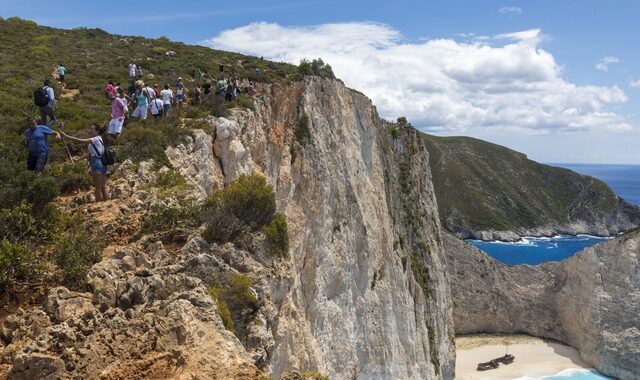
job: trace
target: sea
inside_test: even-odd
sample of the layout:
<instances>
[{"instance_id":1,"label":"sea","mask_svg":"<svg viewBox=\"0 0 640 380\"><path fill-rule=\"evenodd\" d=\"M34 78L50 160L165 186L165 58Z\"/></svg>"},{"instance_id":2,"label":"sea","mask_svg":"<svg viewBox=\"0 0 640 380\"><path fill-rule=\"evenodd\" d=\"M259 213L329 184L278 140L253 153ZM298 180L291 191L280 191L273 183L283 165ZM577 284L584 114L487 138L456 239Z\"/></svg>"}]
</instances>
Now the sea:
<instances>
[{"instance_id":1,"label":"sea","mask_svg":"<svg viewBox=\"0 0 640 380\"><path fill-rule=\"evenodd\" d=\"M611 379L592 369L567 369L557 374L549 376L537 377L521 377L516 380L606 380Z\"/></svg>"},{"instance_id":2,"label":"sea","mask_svg":"<svg viewBox=\"0 0 640 380\"><path fill-rule=\"evenodd\" d=\"M607 238L585 235L572 236L568 235L559 235L549 238L525 237L517 242L485 242L477 240L468 240L469 243L479 248L496 259L508 265L529 264L534 265L549 261L559 261L573 255L582 249L607 240ZM551 163L549 165L567 168L581 174L593 176L605 182L618 195L629 202L640 205L640 165L590 164Z\"/></svg>"}]
</instances>

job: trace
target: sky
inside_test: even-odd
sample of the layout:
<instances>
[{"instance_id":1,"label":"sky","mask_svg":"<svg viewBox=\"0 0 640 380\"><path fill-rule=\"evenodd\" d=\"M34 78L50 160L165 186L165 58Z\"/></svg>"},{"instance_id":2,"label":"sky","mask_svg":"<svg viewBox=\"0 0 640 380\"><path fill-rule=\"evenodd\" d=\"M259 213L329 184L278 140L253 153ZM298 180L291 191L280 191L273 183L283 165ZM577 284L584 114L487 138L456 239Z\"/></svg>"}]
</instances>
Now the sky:
<instances>
[{"instance_id":1,"label":"sky","mask_svg":"<svg viewBox=\"0 0 640 380\"><path fill-rule=\"evenodd\" d=\"M640 0L545 0L511 1L484 0L412 1L266 1L210 2L192 0L172 1L159 0L136 7L132 2L120 8L112 2L58 0L53 6L50 2L28 0L16 1L0 0L0 17L17 16L53 27L98 27L111 33L152 37L166 36L172 40L229 50L297 64L302 59L322 58L347 85L364 93L372 99L382 117L391 120L404 115L418 130L442 136L461 135L477 137L515 149L540 162L609 163L640 164L640 52L638 48Z\"/></svg>"}]
</instances>

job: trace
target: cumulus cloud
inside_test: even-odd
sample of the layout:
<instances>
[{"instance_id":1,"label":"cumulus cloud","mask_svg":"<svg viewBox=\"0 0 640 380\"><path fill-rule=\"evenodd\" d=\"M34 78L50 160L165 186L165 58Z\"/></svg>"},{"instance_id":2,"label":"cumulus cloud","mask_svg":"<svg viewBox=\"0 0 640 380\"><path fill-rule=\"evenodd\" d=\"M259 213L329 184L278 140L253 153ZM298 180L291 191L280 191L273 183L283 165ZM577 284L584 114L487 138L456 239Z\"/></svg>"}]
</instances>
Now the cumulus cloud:
<instances>
[{"instance_id":1,"label":"cumulus cloud","mask_svg":"<svg viewBox=\"0 0 640 380\"><path fill-rule=\"evenodd\" d=\"M417 127L430 132L477 134L485 132L507 131L540 134L556 131L577 131L596 130L623 131L633 129L625 119L607 109L611 105L628 101L625 94L619 87L579 86L562 79L562 69L551 54L539 47L545 36L537 29L499 35L487 40L457 41L453 39L431 39L414 42L406 41L398 31L387 25L365 22L359 22L300 27L285 27L272 23L261 22L225 31L202 43L218 49L231 50L297 64L303 58L311 59L321 57L346 84L363 92L372 98L382 116L388 119L405 116Z\"/></svg>"},{"instance_id":2,"label":"cumulus cloud","mask_svg":"<svg viewBox=\"0 0 640 380\"><path fill-rule=\"evenodd\" d=\"M636 80L631 80L629 84L630 87L636 88L640 88L640 79Z\"/></svg>"},{"instance_id":3,"label":"cumulus cloud","mask_svg":"<svg viewBox=\"0 0 640 380\"><path fill-rule=\"evenodd\" d=\"M600 62L595 65L596 69L601 71L608 72L608 66L611 64L620 62L619 58L611 56L606 56L602 58L601 58Z\"/></svg>"},{"instance_id":4,"label":"cumulus cloud","mask_svg":"<svg viewBox=\"0 0 640 380\"><path fill-rule=\"evenodd\" d=\"M502 14L522 14L523 12L521 8L516 6L507 6L499 8L498 12Z\"/></svg>"}]
</instances>

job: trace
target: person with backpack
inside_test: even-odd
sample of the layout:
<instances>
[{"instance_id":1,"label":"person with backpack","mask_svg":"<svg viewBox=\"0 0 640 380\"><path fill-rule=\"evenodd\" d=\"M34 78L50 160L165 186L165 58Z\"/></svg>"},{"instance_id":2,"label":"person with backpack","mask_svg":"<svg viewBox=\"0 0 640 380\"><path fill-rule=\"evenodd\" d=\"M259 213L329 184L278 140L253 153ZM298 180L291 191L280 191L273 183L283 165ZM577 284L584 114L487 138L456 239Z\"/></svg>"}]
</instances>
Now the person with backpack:
<instances>
[{"instance_id":1,"label":"person with backpack","mask_svg":"<svg viewBox=\"0 0 640 380\"><path fill-rule=\"evenodd\" d=\"M57 132L44 125L37 125L36 118L31 116L27 118L28 129L23 133L28 147L27 169L30 171L35 171L39 173L42 173L47 162L49 149L48 140L48 136L53 134L59 139L61 138L60 134Z\"/></svg>"},{"instance_id":2,"label":"person with backpack","mask_svg":"<svg viewBox=\"0 0 640 380\"><path fill-rule=\"evenodd\" d=\"M147 89L142 81L138 80L136 83L136 91L135 98L137 106L133 113L130 115L133 117L137 117L144 121L147 117L148 113L148 109L150 101L150 98L147 92Z\"/></svg>"},{"instance_id":3,"label":"person with backpack","mask_svg":"<svg viewBox=\"0 0 640 380\"><path fill-rule=\"evenodd\" d=\"M151 112L153 119L157 119L163 116L163 103L162 99L158 98L156 98L151 101Z\"/></svg>"},{"instance_id":4,"label":"person with backpack","mask_svg":"<svg viewBox=\"0 0 640 380\"><path fill-rule=\"evenodd\" d=\"M43 88L39 88L34 91L34 101L35 105L39 107L41 120L41 124L49 127L55 123L56 121L54 110L56 104L55 95L54 91L49 80L45 80ZM47 117L51 120L47 123Z\"/></svg>"},{"instance_id":5,"label":"person with backpack","mask_svg":"<svg viewBox=\"0 0 640 380\"><path fill-rule=\"evenodd\" d=\"M112 105L111 120L108 127L108 134L115 139L121 134L125 116L128 111L127 103L125 97L124 91L122 88L118 88L117 93L118 95L112 101Z\"/></svg>"},{"instance_id":6,"label":"person with backpack","mask_svg":"<svg viewBox=\"0 0 640 380\"><path fill-rule=\"evenodd\" d=\"M88 160L90 165L92 181L95 189L95 201L100 202L108 200L107 175L107 166L105 156L113 154L113 151L109 150L104 142L102 135L104 134L105 128L103 124L94 124L89 127L89 133L90 137L85 139L71 136L60 130L60 132L64 138L80 143L88 143Z\"/></svg>"}]
</instances>

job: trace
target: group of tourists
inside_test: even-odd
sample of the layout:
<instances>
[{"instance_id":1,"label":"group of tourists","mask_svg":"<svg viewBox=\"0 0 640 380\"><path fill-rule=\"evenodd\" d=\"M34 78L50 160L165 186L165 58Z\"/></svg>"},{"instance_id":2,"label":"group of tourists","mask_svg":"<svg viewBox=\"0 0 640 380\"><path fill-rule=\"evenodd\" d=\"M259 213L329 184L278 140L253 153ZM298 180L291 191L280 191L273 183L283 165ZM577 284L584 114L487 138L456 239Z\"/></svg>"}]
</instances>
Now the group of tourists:
<instances>
[{"instance_id":1,"label":"group of tourists","mask_svg":"<svg viewBox=\"0 0 640 380\"><path fill-rule=\"evenodd\" d=\"M134 109L130 116L145 121L150 113L153 119L169 116L174 105L181 111L186 103L188 90L183 81L182 77L178 77L175 83L175 93L169 84L165 84L162 89L156 83L152 86L143 81L144 72L139 65L132 63L128 65L131 84L127 90L110 80L104 90L111 104L111 119L107 126L100 124L92 124L88 130L89 138L78 138L62 131L63 126L61 122L57 130L51 129L57 121L55 114L56 100L54 90L49 80L44 81L44 86L34 91L34 101L40 112L40 124L38 124L35 117L27 117L27 129L24 134L28 148L27 169L35 172L42 173L47 162L49 150L48 136L53 135L57 138L87 144L87 158L95 191L95 202L108 200L107 181L108 165L115 163L115 153L107 145L103 136L106 132L114 141L120 136L126 120L129 115L129 109ZM243 93L253 96L256 92L253 81L241 80L234 75L227 77L221 76L216 81L210 76L196 68L194 78L193 103L199 105L206 96L220 96L230 103ZM63 64L59 64L56 70L60 84L64 89L66 69ZM70 160L73 160L65 140L64 144ZM223 66L219 65L222 73Z\"/></svg>"}]
</instances>

